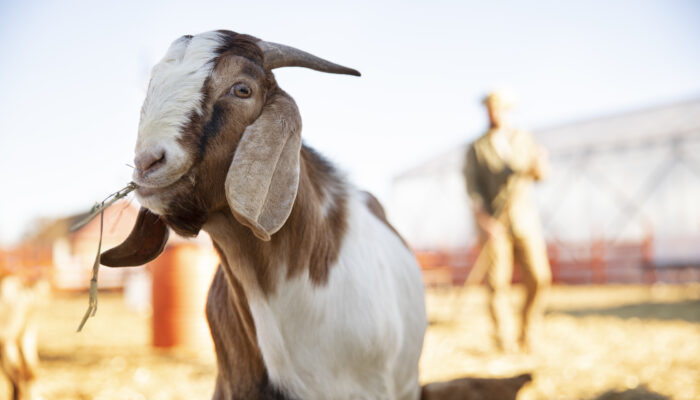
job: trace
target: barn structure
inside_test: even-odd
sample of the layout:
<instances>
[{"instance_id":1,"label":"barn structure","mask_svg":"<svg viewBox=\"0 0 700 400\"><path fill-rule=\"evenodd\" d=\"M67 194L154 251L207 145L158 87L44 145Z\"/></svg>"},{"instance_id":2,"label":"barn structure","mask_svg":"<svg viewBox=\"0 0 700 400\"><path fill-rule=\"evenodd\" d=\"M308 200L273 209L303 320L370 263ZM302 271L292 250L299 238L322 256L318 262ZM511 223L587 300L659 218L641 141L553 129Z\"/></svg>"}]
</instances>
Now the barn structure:
<instances>
[{"instance_id":1,"label":"barn structure","mask_svg":"<svg viewBox=\"0 0 700 400\"><path fill-rule=\"evenodd\" d=\"M75 233L70 231L71 226L83 218L85 213L55 218L41 219L19 244L6 251L5 264L16 273L24 274L41 272L50 282L54 289L67 291L86 290L89 284L93 262L95 258L100 234L100 217L96 218ZM103 248L109 248L119 243L129 233L137 215L138 208L126 202L122 202L106 210L104 216ZM113 269L109 268L100 274L100 287L106 289L118 289L122 287L127 273L125 269Z\"/></svg>"},{"instance_id":2,"label":"barn structure","mask_svg":"<svg viewBox=\"0 0 700 400\"><path fill-rule=\"evenodd\" d=\"M636 111L562 125L533 131L537 141L548 149L553 171L548 180L536 186L536 195L555 280L570 283L623 283L700 281L700 98ZM416 250L430 281L458 283L465 278L478 251L476 237L462 172L467 143L403 172L393 180L388 210L392 221Z\"/></svg>"},{"instance_id":3,"label":"barn structure","mask_svg":"<svg viewBox=\"0 0 700 400\"><path fill-rule=\"evenodd\" d=\"M210 346L211 342L203 311L205 306L206 294L219 261L207 235L203 234L193 239L183 238L171 232L168 242L162 254L143 268L100 268L98 283L100 290L123 291L125 303L131 308L151 313L153 325L152 333L153 345L157 347L185 346L190 347ZM129 201L121 200L104 211L103 230L100 226L100 218L96 217L79 230L72 232L71 227L85 217L86 213L42 220L18 245L8 249L0 249L0 275L11 274L22 276L28 281L46 280L55 292L87 292L99 241L102 235L102 251L120 244L130 234L140 208Z\"/></svg>"}]
</instances>

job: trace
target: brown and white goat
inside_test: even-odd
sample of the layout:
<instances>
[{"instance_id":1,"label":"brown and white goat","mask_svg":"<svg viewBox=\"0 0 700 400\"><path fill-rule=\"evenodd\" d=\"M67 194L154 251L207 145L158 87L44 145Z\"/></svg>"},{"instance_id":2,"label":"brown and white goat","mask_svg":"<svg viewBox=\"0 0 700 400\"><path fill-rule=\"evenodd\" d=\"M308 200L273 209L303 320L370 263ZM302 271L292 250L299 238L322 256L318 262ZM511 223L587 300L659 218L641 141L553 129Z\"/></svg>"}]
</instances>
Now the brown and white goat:
<instances>
[{"instance_id":1,"label":"brown and white goat","mask_svg":"<svg viewBox=\"0 0 700 400\"><path fill-rule=\"evenodd\" d=\"M423 280L415 258L386 219L380 203L371 195L354 189L323 157L301 143L301 119L293 99L278 87L271 69L295 65L325 72L360 76L357 71L325 61L302 51L228 31L216 31L176 39L161 62L154 67L139 126L134 173L137 197L142 207L133 230L124 243L102 254L101 261L106 266L141 265L157 257L165 246L170 228L185 236L195 235L202 229L209 233L222 260L210 289L206 311L217 355L218 371L214 399L451 399L488 398L489 393L505 393L527 381L522 377L501 381L465 379L419 387L418 366L426 325Z\"/></svg>"},{"instance_id":2,"label":"brown and white goat","mask_svg":"<svg viewBox=\"0 0 700 400\"><path fill-rule=\"evenodd\" d=\"M121 245L102 254L102 264L110 266L140 265L158 256L168 237L168 227L183 235L195 235L202 229L209 233L222 261L211 286L206 311L219 361L214 399L419 399L421 389L418 379L418 365L426 324L423 285L419 268L412 254L385 219L376 198L355 189L321 156L301 143L301 119L294 100L277 85L271 69L297 65L329 73L359 75L357 71L340 66L298 50L229 31L215 31L177 39L154 70L141 114L135 161L136 197L143 206L131 235Z\"/></svg>"},{"instance_id":3,"label":"brown and white goat","mask_svg":"<svg viewBox=\"0 0 700 400\"><path fill-rule=\"evenodd\" d=\"M0 369L9 382L12 400L26 400L31 398L31 388L34 380L38 359L36 342L37 332L36 308L41 289L42 282L37 283L32 286L25 285L21 277L10 275L2 276L0 271Z\"/></svg>"}]
</instances>

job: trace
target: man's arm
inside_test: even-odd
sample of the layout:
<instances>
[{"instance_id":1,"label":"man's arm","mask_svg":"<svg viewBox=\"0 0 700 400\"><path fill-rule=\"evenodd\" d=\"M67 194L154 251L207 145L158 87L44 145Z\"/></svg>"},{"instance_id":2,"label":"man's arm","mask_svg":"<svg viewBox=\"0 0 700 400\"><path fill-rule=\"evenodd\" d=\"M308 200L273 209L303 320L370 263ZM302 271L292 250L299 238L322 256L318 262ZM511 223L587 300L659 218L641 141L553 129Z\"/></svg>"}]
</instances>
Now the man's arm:
<instances>
[{"instance_id":1,"label":"man's arm","mask_svg":"<svg viewBox=\"0 0 700 400\"><path fill-rule=\"evenodd\" d=\"M528 132L523 132L525 140L523 151L527 152L527 158L529 158L529 168L523 171L531 176L536 181L544 180L549 176L550 170L549 157L548 152L544 147L539 145L532 134Z\"/></svg>"},{"instance_id":2,"label":"man's arm","mask_svg":"<svg viewBox=\"0 0 700 400\"><path fill-rule=\"evenodd\" d=\"M504 229L501 223L491 216L487 211L483 196L483 186L480 178L478 164L475 151L473 145L468 149L463 171L465 178L468 194L471 200L475 221L479 228L485 232L489 236L496 236L503 233Z\"/></svg>"},{"instance_id":3,"label":"man's arm","mask_svg":"<svg viewBox=\"0 0 700 400\"><path fill-rule=\"evenodd\" d=\"M531 173L534 179L538 181L546 179L549 175L551 170L550 169L549 156L548 152L544 147L540 146L535 143L534 146L533 164L532 166Z\"/></svg>"},{"instance_id":4,"label":"man's arm","mask_svg":"<svg viewBox=\"0 0 700 400\"><path fill-rule=\"evenodd\" d=\"M471 144L467 151L463 172L466 184L467 192L472 202L473 207L483 208L484 200L482 195L483 189L479 178L478 163L476 157L476 153L473 144Z\"/></svg>"}]
</instances>

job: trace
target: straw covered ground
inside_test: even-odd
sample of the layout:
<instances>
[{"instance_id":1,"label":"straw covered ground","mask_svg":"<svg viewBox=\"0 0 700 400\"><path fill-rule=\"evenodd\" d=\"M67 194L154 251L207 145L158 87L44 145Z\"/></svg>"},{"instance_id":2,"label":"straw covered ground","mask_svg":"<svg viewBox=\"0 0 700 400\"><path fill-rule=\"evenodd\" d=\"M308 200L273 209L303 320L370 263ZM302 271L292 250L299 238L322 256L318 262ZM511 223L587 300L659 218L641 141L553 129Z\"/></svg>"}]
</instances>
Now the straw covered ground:
<instances>
[{"instance_id":1,"label":"straw covered ground","mask_svg":"<svg viewBox=\"0 0 700 400\"><path fill-rule=\"evenodd\" d=\"M535 379L521 391L519 399L700 399L700 285L684 286L620 287L555 287L549 295L549 306L534 351L530 354L497 354L490 340L490 324L486 309L486 297L482 288L469 288L457 297L454 289L429 291L427 301L431 324L426 338L421 368L422 382L445 380L461 376L503 377L531 371ZM89 321L84 333L76 334L74 330L87 304L87 295L53 295L40 310L40 367L36 388L36 397L47 400L108 399L190 400L210 398L216 370L211 348L164 351L150 347L150 315L128 310L119 294L101 294L98 315ZM516 306L522 297L516 288L511 299ZM5 383L0 381L0 399L5 397Z\"/></svg>"}]
</instances>

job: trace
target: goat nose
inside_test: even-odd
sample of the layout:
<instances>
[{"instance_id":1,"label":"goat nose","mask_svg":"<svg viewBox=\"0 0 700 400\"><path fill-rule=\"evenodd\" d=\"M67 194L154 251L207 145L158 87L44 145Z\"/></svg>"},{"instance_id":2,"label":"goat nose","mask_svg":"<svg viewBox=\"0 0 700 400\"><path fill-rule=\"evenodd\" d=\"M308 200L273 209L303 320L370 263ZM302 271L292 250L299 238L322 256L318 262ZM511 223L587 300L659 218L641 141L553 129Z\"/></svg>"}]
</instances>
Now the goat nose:
<instances>
[{"instance_id":1,"label":"goat nose","mask_svg":"<svg viewBox=\"0 0 700 400\"><path fill-rule=\"evenodd\" d=\"M145 151L140 153L136 156L134 160L135 166L141 174L157 169L159 166L164 164L165 158L165 153L164 149L157 149L154 151Z\"/></svg>"}]
</instances>

